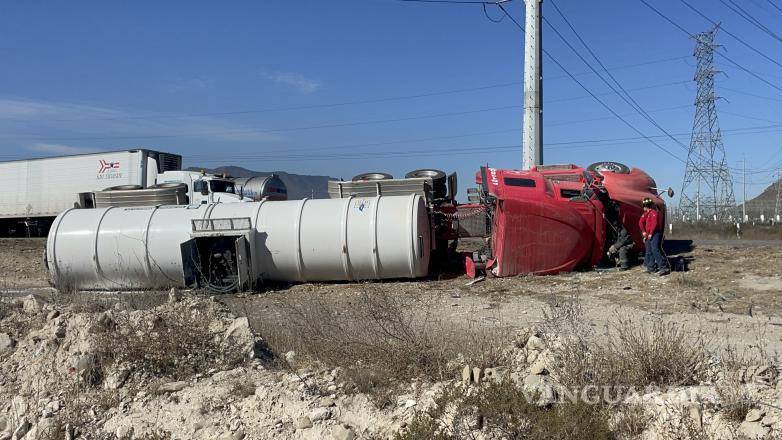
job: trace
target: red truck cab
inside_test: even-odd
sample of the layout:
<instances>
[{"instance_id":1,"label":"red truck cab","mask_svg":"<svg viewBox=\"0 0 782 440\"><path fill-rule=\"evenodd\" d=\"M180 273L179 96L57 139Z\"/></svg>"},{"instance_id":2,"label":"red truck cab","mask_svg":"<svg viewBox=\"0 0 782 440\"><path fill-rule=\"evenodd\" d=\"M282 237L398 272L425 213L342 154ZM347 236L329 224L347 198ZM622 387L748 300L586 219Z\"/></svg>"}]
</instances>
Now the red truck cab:
<instances>
[{"instance_id":1,"label":"red truck cab","mask_svg":"<svg viewBox=\"0 0 782 440\"><path fill-rule=\"evenodd\" d=\"M638 169L614 171L605 169L584 168L570 164L537 166L527 170L506 170L486 168L476 174L476 181L493 198L491 241L493 267L489 267L496 276L513 276L523 274L552 274L596 266L603 256L613 235L607 228L612 228L614 207L619 206L619 221L633 235L637 250L644 249L638 225L643 198L650 197L665 213L665 204L657 195L655 182L644 172Z\"/></svg>"}]
</instances>

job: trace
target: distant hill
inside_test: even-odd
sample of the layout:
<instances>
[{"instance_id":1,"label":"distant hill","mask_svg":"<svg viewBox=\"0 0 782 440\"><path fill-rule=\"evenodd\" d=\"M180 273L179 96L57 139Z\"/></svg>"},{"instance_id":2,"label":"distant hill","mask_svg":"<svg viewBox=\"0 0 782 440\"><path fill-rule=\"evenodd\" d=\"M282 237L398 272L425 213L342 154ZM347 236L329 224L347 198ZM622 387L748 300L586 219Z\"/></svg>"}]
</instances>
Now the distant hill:
<instances>
[{"instance_id":1,"label":"distant hill","mask_svg":"<svg viewBox=\"0 0 782 440\"><path fill-rule=\"evenodd\" d=\"M761 194L747 201L747 213L750 218L757 218L764 213L767 219L774 215L777 196L777 189L778 183L774 182L767 187ZM740 185L737 184L734 188L735 191L740 191ZM739 209L741 208L741 204L739 204Z\"/></svg>"},{"instance_id":2,"label":"distant hill","mask_svg":"<svg viewBox=\"0 0 782 440\"><path fill-rule=\"evenodd\" d=\"M289 199L318 198L328 198L327 182L330 180L340 180L327 176L301 175L278 171L271 172L263 171L255 171L236 166L221 166L216 168L189 167L187 170L196 171L204 170L209 173L219 174L226 173L233 177L243 177L266 176L273 174L277 174L286 185Z\"/></svg>"}]
</instances>

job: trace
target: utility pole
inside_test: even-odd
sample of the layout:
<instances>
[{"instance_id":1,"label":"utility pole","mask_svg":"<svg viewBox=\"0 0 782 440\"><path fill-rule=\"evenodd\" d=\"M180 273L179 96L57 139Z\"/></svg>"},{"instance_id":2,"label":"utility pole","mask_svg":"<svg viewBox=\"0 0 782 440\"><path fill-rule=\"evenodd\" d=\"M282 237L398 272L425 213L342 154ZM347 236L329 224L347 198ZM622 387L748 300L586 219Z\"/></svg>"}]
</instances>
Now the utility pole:
<instances>
[{"instance_id":1,"label":"utility pole","mask_svg":"<svg viewBox=\"0 0 782 440\"><path fill-rule=\"evenodd\" d=\"M746 157L744 154L742 161L743 167L743 179L742 177L743 182L742 215L742 222L747 220L746 209Z\"/></svg>"},{"instance_id":2,"label":"utility pole","mask_svg":"<svg viewBox=\"0 0 782 440\"><path fill-rule=\"evenodd\" d=\"M524 110L522 168L527 169L543 163L543 149L542 141L543 137L542 116L542 27L541 0L525 0L526 5L525 38L524 87Z\"/></svg>"},{"instance_id":3,"label":"utility pole","mask_svg":"<svg viewBox=\"0 0 782 440\"><path fill-rule=\"evenodd\" d=\"M776 223L782 221L782 211L781 213L782 207L782 169L778 169L777 173L776 188L775 214Z\"/></svg>"}]
</instances>

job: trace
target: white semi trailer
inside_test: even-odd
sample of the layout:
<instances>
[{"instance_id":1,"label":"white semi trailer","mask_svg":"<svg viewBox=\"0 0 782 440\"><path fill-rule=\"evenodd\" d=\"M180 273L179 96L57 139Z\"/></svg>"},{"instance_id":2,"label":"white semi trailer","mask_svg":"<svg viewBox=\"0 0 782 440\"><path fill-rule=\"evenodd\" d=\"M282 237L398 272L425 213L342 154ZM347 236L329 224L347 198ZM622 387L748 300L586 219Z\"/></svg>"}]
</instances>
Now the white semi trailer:
<instances>
[{"instance_id":1,"label":"white semi trailer","mask_svg":"<svg viewBox=\"0 0 782 440\"><path fill-rule=\"evenodd\" d=\"M127 150L1 162L0 163L0 236L26 235L31 236L45 235L55 217L64 211L73 208L90 208L113 205L194 204L241 201L242 197L236 194L233 181L225 177L190 171L181 171L182 159L179 155L143 149Z\"/></svg>"}]
</instances>

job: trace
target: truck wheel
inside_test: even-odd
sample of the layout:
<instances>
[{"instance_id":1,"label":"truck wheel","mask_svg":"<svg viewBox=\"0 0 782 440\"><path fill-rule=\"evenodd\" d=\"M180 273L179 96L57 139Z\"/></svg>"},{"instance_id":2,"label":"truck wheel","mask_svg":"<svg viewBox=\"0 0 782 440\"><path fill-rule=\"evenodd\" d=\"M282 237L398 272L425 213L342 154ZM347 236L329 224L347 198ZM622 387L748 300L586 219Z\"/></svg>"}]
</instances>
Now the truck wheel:
<instances>
[{"instance_id":1,"label":"truck wheel","mask_svg":"<svg viewBox=\"0 0 782 440\"><path fill-rule=\"evenodd\" d=\"M405 176L405 178L430 178L432 181L433 190L435 199L441 199L446 197L447 193L447 179L446 175L443 171L435 169L421 169L408 172Z\"/></svg>"},{"instance_id":2,"label":"truck wheel","mask_svg":"<svg viewBox=\"0 0 782 440\"><path fill-rule=\"evenodd\" d=\"M618 174L630 174L630 168L622 163L609 161L604 162L597 162L592 164L587 167L587 170L594 173L602 175L603 172L610 172Z\"/></svg>"},{"instance_id":3,"label":"truck wheel","mask_svg":"<svg viewBox=\"0 0 782 440\"><path fill-rule=\"evenodd\" d=\"M393 179L393 177L391 174L380 172L367 172L354 176L352 179L353 182L368 181L384 180Z\"/></svg>"}]
</instances>

